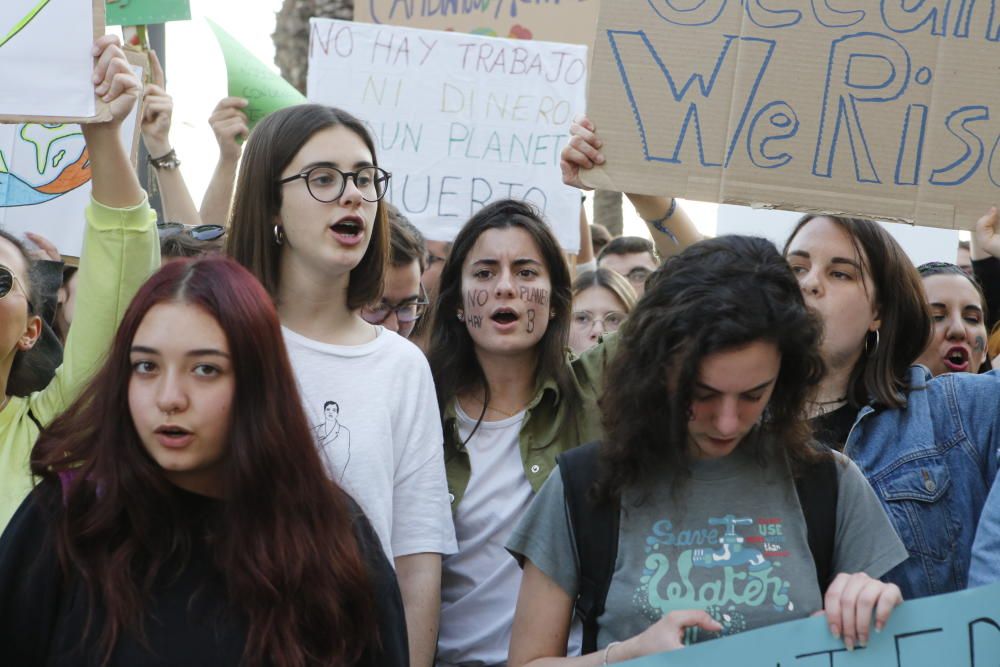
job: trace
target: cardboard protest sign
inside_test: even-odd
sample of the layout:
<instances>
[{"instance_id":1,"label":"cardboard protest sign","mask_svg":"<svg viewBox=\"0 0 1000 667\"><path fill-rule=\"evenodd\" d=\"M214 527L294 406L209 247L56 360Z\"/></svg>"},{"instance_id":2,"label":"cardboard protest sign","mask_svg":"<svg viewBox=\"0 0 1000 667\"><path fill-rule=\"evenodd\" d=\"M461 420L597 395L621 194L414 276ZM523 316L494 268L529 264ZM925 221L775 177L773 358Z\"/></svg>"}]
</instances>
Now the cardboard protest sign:
<instances>
[{"instance_id":1,"label":"cardboard protest sign","mask_svg":"<svg viewBox=\"0 0 1000 667\"><path fill-rule=\"evenodd\" d=\"M592 41L600 0L565 0L561 2L538 2L534 0L501 0L478 2L431 2L415 0L356 0L354 4L354 19L360 22L375 23L429 29L433 29L521 39L532 39L590 45Z\"/></svg>"},{"instance_id":2,"label":"cardboard protest sign","mask_svg":"<svg viewBox=\"0 0 1000 667\"><path fill-rule=\"evenodd\" d=\"M676 651L620 663L628 667L699 667L707 665L738 665L742 667L831 667L973 667L994 667L1000 663L1000 584L906 602L893 611L888 623L881 633L871 633L868 646L848 652L842 641L833 637L824 618L819 617L785 623L698 644Z\"/></svg>"},{"instance_id":3,"label":"cardboard protest sign","mask_svg":"<svg viewBox=\"0 0 1000 667\"><path fill-rule=\"evenodd\" d=\"M57 123L102 121L110 118L106 105L95 96L92 79L94 63L92 52L94 39L105 32L104 0L3 0L0 4L0 92L0 123L30 121Z\"/></svg>"},{"instance_id":4,"label":"cardboard protest sign","mask_svg":"<svg viewBox=\"0 0 1000 667\"><path fill-rule=\"evenodd\" d=\"M84 227L84 210L90 199L90 177L89 158L80 126L76 124L40 123L0 125L0 226L18 236L29 231L41 234L53 242L63 255L80 257ZM122 123L121 134L124 144L130 147L133 163L136 159L140 129L138 103L132 114ZM135 73L142 81L144 55L126 52Z\"/></svg>"},{"instance_id":5,"label":"cardboard protest sign","mask_svg":"<svg viewBox=\"0 0 1000 667\"><path fill-rule=\"evenodd\" d=\"M470 216L491 201L507 198L528 200L541 210L564 248L574 253L579 247L580 193L562 184L558 160L574 113L583 107L586 70L586 47L512 40L320 19L312 19L308 88L309 100L342 108L365 120L375 140L380 165L393 173L387 197L431 239L450 241Z\"/></svg>"},{"instance_id":6,"label":"cardboard protest sign","mask_svg":"<svg viewBox=\"0 0 1000 667\"><path fill-rule=\"evenodd\" d=\"M107 24L128 26L149 25L181 20L187 20L191 19L190 0L107 0Z\"/></svg>"},{"instance_id":7,"label":"cardboard protest sign","mask_svg":"<svg viewBox=\"0 0 1000 667\"><path fill-rule=\"evenodd\" d=\"M288 82L262 62L234 38L212 21L207 21L215 34L223 53L227 69L228 81L228 95L248 99L249 105L242 110L247 116L251 130L264 117L276 110L305 102L305 97Z\"/></svg>"},{"instance_id":8,"label":"cardboard protest sign","mask_svg":"<svg viewBox=\"0 0 1000 667\"><path fill-rule=\"evenodd\" d=\"M841 212L933 226L968 228L1000 198L1000 49L1000 13L993 2L910 2L850 3L851 9L833 9L827 0L784 5L718 0L679 4L669 0L619 0L603 3L596 43L588 110L605 142L606 167L587 173L587 184L608 189L673 195L716 202L765 205L802 211Z\"/></svg>"}]
</instances>

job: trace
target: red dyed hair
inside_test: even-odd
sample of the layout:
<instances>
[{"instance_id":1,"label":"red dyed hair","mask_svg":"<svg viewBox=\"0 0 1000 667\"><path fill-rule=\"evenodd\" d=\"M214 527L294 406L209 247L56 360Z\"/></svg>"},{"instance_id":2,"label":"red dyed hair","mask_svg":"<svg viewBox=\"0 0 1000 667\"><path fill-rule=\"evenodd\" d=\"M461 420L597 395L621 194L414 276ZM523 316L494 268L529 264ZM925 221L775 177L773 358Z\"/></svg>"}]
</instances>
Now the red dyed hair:
<instances>
[{"instance_id":1,"label":"red dyed hair","mask_svg":"<svg viewBox=\"0 0 1000 667\"><path fill-rule=\"evenodd\" d=\"M171 485L142 445L127 407L131 372L130 349L136 332L148 311L158 304L176 302L197 306L213 316L227 336L236 380L230 419L224 481L225 499L213 533L214 562L225 579L230 608L246 613L249 623L244 658L247 664L303 665L353 663L377 641L372 581L352 526L352 506L346 494L327 478L305 417L271 298L252 275L234 261L220 256L168 263L140 289L125 314L107 360L80 398L40 437L32 453L32 471L43 478L70 478L54 524L55 543L65 574L82 577L94 601L107 608L107 621L100 630L100 645L106 662L123 630L142 636L143 599L168 554L188 552L190 541L172 501Z\"/></svg>"}]
</instances>

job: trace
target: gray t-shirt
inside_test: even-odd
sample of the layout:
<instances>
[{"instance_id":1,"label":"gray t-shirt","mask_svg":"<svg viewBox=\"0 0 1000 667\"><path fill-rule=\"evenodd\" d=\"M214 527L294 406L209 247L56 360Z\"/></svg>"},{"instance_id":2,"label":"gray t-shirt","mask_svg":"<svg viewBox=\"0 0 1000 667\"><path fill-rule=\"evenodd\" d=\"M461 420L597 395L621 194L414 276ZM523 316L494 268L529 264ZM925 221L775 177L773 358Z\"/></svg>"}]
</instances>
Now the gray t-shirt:
<instances>
[{"instance_id":1,"label":"gray t-shirt","mask_svg":"<svg viewBox=\"0 0 1000 667\"><path fill-rule=\"evenodd\" d=\"M723 636L804 617L822 609L822 596L808 543L806 526L787 460L780 453L766 456L767 466L741 448L724 459L695 462L691 477L680 481L676 489L668 480L641 500L626 493L622 505L618 553L604 613L599 620L598 646L631 638L673 610L704 609L723 626ZM833 572L863 572L878 578L908 557L906 551L868 483L854 463L837 453L839 480ZM508 541L508 549L527 558L575 599L579 569L567 513L561 475L552 473ZM693 628L686 639L692 643L720 636Z\"/></svg>"}]
</instances>

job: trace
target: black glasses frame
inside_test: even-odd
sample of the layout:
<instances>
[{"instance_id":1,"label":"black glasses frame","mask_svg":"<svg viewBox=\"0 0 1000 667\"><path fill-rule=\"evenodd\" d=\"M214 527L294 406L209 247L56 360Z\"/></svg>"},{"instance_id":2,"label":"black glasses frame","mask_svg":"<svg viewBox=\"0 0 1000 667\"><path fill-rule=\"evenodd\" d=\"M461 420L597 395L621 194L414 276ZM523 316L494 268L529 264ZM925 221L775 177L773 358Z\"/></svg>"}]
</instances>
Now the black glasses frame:
<instances>
[{"instance_id":1,"label":"black glasses frame","mask_svg":"<svg viewBox=\"0 0 1000 667\"><path fill-rule=\"evenodd\" d=\"M362 307L362 318L371 324L382 324L388 318L390 314L395 314L400 324L414 324L425 314L430 303L422 284L420 286L420 295L416 301L405 301L392 305L382 303L376 304L380 307L385 307L385 315L375 322L371 321L364 317L365 312L372 312L372 307ZM406 322L399 320L399 310L410 306L418 306L418 312L416 316L413 320Z\"/></svg>"},{"instance_id":2,"label":"black glasses frame","mask_svg":"<svg viewBox=\"0 0 1000 667\"><path fill-rule=\"evenodd\" d=\"M384 197L387 191L387 186L392 174L378 166L368 166L352 172L346 172L329 165L315 165L297 174L278 180L279 184L284 185L299 179L305 180L307 190L314 199L322 203L331 203L337 201L344 193L348 180L351 179L360 192L361 188L358 184L357 177L364 170L375 170L376 192L376 199L367 199L362 193L362 199L367 202L372 203L379 201ZM335 197L328 199L322 199L313 192L309 179L312 173L319 169L325 169L334 171L340 174L342 178L341 188ZM381 180L382 186L377 186Z\"/></svg>"}]
</instances>

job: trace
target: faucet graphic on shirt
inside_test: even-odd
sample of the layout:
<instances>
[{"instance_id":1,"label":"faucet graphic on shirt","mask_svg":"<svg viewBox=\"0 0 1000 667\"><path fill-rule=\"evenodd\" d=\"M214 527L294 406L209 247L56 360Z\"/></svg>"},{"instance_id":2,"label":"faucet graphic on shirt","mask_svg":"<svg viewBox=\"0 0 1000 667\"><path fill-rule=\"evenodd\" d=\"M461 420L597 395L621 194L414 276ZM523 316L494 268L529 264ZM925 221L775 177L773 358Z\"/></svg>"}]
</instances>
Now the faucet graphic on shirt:
<instances>
[{"instance_id":1,"label":"faucet graphic on shirt","mask_svg":"<svg viewBox=\"0 0 1000 667\"><path fill-rule=\"evenodd\" d=\"M748 570L752 571L770 567L760 550L743 547L744 538L738 535L735 530L736 526L752 526L754 521L750 518L738 518L734 515L728 514L720 518L709 518L708 525L726 525L726 531L719 540L721 547L715 550L705 549L695 549L692 554L692 564L697 567L714 568L729 566L748 565Z\"/></svg>"}]
</instances>

